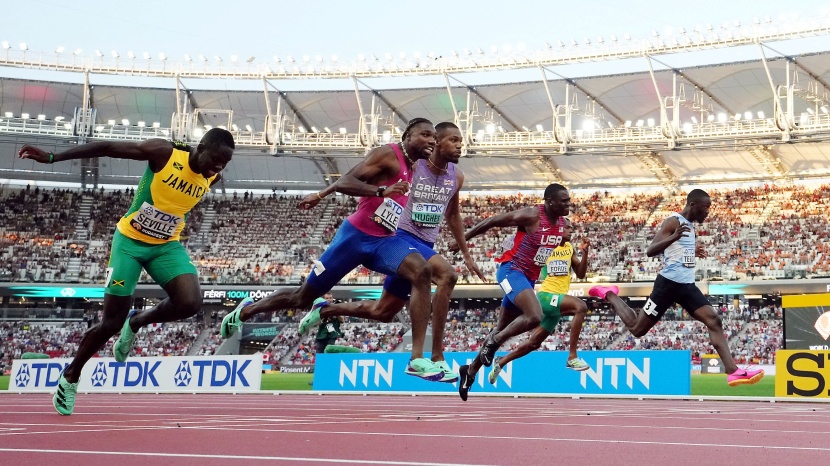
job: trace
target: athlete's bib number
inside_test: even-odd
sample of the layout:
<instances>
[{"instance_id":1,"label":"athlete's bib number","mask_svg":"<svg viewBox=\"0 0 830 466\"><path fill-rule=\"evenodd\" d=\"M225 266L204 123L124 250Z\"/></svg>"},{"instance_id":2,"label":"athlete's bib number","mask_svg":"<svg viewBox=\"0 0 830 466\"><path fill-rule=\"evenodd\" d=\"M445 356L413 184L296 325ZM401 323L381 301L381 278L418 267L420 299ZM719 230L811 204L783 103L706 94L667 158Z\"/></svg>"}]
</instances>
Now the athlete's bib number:
<instances>
[{"instance_id":1,"label":"athlete's bib number","mask_svg":"<svg viewBox=\"0 0 830 466\"><path fill-rule=\"evenodd\" d=\"M643 311L647 314L653 316L658 316L658 313L656 303L655 303L649 298L643 308Z\"/></svg>"},{"instance_id":2,"label":"athlete's bib number","mask_svg":"<svg viewBox=\"0 0 830 466\"><path fill-rule=\"evenodd\" d=\"M568 261L558 260L547 262L547 274L551 276L564 276L568 275L569 269L569 265Z\"/></svg>"},{"instance_id":3,"label":"athlete's bib number","mask_svg":"<svg viewBox=\"0 0 830 466\"><path fill-rule=\"evenodd\" d=\"M137 231L151 237L163 240L169 240L176 232L180 224L183 223L183 218L160 210L145 201L130 221L130 225Z\"/></svg>"},{"instance_id":4,"label":"athlete's bib number","mask_svg":"<svg viewBox=\"0 0 830 466\"><path fill-rule=\"evenodd\" d=\"M400 216L403 211L402 206L393 200L388 198L380 204L374 213L373 220L380 225L391 232L395 232L399 222Z\"/></svg>"},{"instance_id":5,"label":"athlete's bib number","mask_svg":"<svg viewBox=\"0 0 830 466\"><path fill-rule=\"evenodd\" d=\"M440 225L442 218L445 206L441 204L423 203L414 203L412 211L412 220L416 225L424 227L436 227Z\"/></svg>"},{"instance_id":6,"label":"athlete's bib number","mask_svg":"<svg viewBox=\"0 0 830 466\"><path fill-rule=\"evenodd\" d=\"M684 267L691 268L695 268L695 249L685 248L684 251L682 261Z\"/></svg>"},{"instance_id":7,"label":"athlete's bib number","mask_svg":"<svg viewBox=\"0 0 830 466\"><path fill-rule=\"evenodd\" d=\"M550 247L543 247L538 248L535 256L534 257L534 261L535 265L540 266L544 266L548 258L551 254L554 248Z\"/></svg>"}]
</instances>

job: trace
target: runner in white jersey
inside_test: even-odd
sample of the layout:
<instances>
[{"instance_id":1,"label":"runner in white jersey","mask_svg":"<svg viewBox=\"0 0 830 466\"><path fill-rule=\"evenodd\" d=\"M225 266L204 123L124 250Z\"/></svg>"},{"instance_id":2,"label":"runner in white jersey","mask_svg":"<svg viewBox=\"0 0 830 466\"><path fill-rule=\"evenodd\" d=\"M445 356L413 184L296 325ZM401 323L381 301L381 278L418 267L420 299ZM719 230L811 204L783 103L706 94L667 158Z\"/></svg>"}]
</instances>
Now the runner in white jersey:
<instances>
[{"instance_id":1,"label":"runner in white jersey","mask_svg":"<svg viewBox=\"0 0 830 466\"><path fill-rule=\"evenodd\" d=\"M706 297L695 284L694 270L696 257L705 258L707 254L702 244L696 244L694 222L702 223L708 215L712 200L704 190L694 189L688 194L685 208L679 213L674 213L665 220L647 249L647 256L652 257L662 253L663 267L654 283L654 288L641 312L635 312L618 296L619 288L615 286L595 286L588 291L590 295L607 300L631 333L638 338L644 335L658 322L669 307L676 303L682 306L691 317L705 324L708 328L710 341L720 357L728 374L727 381L730 386L755 383L763 377L764 371L760 369L755 370L741 369L735 363L729 350L720 319Z\"/></svg>"},{"instance_id":2,"label":"runner in white jersey","mask_svg":"<svg viewBox=\"0 0 830 466\"><path fill-rule=\"evenodd\" d=\"M457 274L451 264L441 255L434 251L434 244L437 239L441 223L445 219L452 236L462 245L461 252L467 268L481 279L486 280L469 253L464 237L464 229L459 206L459 193L465 177L457 164L460 158L463 139L459 129L454 123L445 122L435 125L437 144L430 158L418 160L413 166L412 185L407 203L400 218L396 235L405 241L425 258L432 269L432 280L437 286L431 302L433 334L431 360L444 374L440 381L450 383L457 381L459 376L453 372L445 360L443 352L443 337L449 306L449 300L457 280ZM300 324L300 333L307 331L323 318L334 316L348 316L390 322L410 298L411 284L400 276L387 276L381 298L377 301L360 301L330 305L322 301L304 317ZM321 196L314 196L306 199L316 204Z\"/></svg>"}]
</instances>

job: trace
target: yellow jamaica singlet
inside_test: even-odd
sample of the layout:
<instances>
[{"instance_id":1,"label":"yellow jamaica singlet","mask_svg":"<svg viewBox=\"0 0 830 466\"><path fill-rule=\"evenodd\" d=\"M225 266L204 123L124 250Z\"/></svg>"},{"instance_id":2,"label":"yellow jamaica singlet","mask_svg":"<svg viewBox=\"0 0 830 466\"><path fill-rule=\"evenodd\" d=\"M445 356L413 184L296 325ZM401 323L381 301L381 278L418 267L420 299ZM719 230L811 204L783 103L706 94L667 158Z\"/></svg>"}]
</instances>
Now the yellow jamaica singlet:
<instances>
[{"instance_id":1,"label":"yellow jamaica singlet","mask_svg":"<svg viewBox=\"0 0 830 466\"><path fill-rule=\"evenodd\" d=\"M545 292L555 294L567 294L569 290L571 281L571 267L574 248L570 242L567 242L562 245L554 249L546 261L546 265L542 269L540 277L543 281L539 292Z\"/></svg>"},{"instance_id":2,"label":"yellow jamaica singlet","mask_svg":"<svg viewBox=\"0 0 830 466\"><path fill-rule=\"evenodd\" d=\"M164 167L156 173L148 166L137 188L134 200L128 212L122 217L117 225L118 231L126 237L149 244L162 244L172 241L178 241L190 211L210 189L210 185L215 177L207 178L191 170L188 160L190 155L188 147L183 145L173 145L172 154Z\"/></svg>"}]
</instances>

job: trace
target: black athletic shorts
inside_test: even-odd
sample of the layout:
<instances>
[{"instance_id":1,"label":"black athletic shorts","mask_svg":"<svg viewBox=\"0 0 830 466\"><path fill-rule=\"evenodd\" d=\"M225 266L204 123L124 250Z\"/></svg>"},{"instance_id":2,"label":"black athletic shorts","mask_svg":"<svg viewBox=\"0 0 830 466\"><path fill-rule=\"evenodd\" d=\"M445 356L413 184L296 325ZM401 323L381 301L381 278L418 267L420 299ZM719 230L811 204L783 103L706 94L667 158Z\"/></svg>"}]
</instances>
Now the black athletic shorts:
<instances>
[{"instance_id":1,"label":"black athletic shorts","mask_svg":"<svg viewBox=\"0 0 830 466\"><path fill-rule=\"evenodd\" d=\"M657 279L655 280L653 289L646 303L643 308L647 315L653 319L660 319L669 307L674 304L678 304L690 314L702 307L710 304L710 302L694 283L679 283L666 278L658 274Z\"/></svg>"}]
</instances>

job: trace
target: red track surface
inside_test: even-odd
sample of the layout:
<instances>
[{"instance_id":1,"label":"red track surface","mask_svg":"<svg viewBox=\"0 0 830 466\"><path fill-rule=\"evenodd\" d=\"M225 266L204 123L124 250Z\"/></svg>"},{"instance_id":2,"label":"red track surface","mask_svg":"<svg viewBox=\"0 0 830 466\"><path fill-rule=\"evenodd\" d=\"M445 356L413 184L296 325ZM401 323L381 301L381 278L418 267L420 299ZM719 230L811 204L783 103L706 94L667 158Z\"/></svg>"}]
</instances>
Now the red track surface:
<instances>
[{"instance_id":1,"label":"red track surface","mask_svg":"<svg viewBox=\"0 0 830 466\"><path fill-rule=\"evenodd\" d=\"M261 463L330 464L654 464L691 465L714 464L825 464L830 454L830 406L825 404L651 400L564 399L472 397L465 403L454 397L272 395L79 395L74 415L62 418L52 410L50 395L1 394L0 399L0 456L3 464L57 464L61 466L97 464L137 465L160 464L220 465Z\"/></svg>"}]
</instances>

